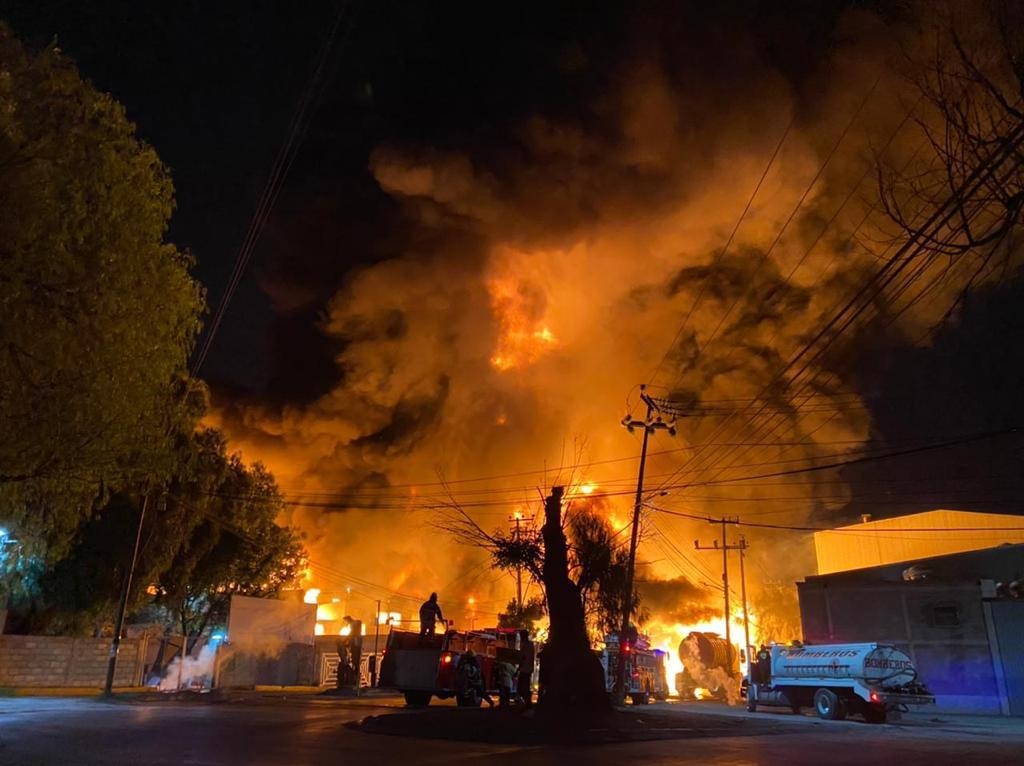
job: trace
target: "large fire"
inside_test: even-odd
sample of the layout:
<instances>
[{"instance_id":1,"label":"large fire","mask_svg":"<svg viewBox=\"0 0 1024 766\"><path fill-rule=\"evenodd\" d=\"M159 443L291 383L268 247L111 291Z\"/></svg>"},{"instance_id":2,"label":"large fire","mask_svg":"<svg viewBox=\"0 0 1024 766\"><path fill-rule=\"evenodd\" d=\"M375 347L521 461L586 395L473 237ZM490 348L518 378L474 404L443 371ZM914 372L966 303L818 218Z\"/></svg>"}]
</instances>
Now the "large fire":
<instances>
[{"instance_id":1,"label":"large fire","mask_svg":"<svg viewBox=\"0 0 1024 766\"><path fill-rule=\"evenodd\" d=\"M870 431L869 419L841 370L819 369L806 358L804 379L779 378L779 372L878 260L855 243L883 240L851 186L864 173L861 159L901 121L896 81L878 84L861 120L845 133L841 126L858 107L883 46L871 35L858 61L856 32L849 32L842 58L828 65L832 88L792 89L781 75L743 56L743 76L723 70L729 88L672 70L672 57L636 52L587 112L591 122L544 114L526 117L513 133L510 156L475 155L473 148L382 145L370 156L369 171L404 214L395 251L349 275L324 311L321 328L337 349L335 384L313 401L285 406L236 405L219 409L211 419L229 434L232 445L271 467L291 504L283 520L305 532L319 604L338 594L345 613L371 624L378 614L398 613L412 625L420 603L436 591L446 618L461 626L494 624L516 591L516 575L495 570L485 551L463 545L438 523L438 508L459 507L487 533L534 520L551 485L568 486L568 499L599 503L619 540L628 542L642 435L619 426L624 411L643 419L636 383L649 382L651 393L688 403L675 438L662 431L651 435L637 569L652 618L646 628L679 672L678 642L692 630L721 633L721 561L694 551L690 542L722 533L703 519L734 516L781 525L813 522L844 506L848 490L835 470L752 482L749 477L836 459L858 448ZM747 587L752 602L751 640L793 638L792 582L814 571L809 537L789 530L729 529L748 538ZM820 149L844 138L826 168ZM742 644L742 620L730 623L733 644ZM814 376L814 404L807 407L806 376ZM772 581L787 583L784 598L768 588ZM524 578L524 600L541 594ZM785 618L775 633L757 628Z\"/></svg>"}]
</instances>

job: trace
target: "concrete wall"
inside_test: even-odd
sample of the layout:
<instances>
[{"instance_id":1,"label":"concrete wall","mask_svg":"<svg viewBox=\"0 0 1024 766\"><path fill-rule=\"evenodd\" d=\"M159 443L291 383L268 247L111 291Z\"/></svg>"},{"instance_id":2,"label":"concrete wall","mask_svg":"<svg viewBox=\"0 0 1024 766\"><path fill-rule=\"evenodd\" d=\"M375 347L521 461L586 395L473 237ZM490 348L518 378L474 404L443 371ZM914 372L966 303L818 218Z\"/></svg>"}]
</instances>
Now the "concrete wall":
<instances>
[{"instance_id":1,"label":"concrete wall","mask_svg":"<svg viewBox=\"0 0 1024 766\"><path fill-rule=\"evenodd\" d=\"M35 688L60 687L103 688L105 681L111 644L110 638L99 639L75 637L0 635L0 687L24 687ZM145 640L126 639L121 641L114 685L120 687L140 686L145 659Z\"/></svg>"},{"instance_id":2,"label":"concrete wall","mask_svg":"<svg viewBox=\"0 0 1024 766\"><path fill-rule=\"evenodd\" d=\"M288 686L316 686L316 674L314 648L311 644L289 643L259 647L224 644L218 651L215 685L219 688L250 688L257 685Z\"/></svg>"},{"instance_id":3,"label":"concrete wall","mask_svg":"<svg viewBox=\"0 0 1024 766\"><path fill-rule=\"evenodd\" d=\"M896 645L913 659L921 679L936 696L936 712L1000 714L1004 707L998 677L1002 669L995 661L980 589L977 584L934 584L918 582L866 584L832 582L816 579L798 584L804 640L811 643L850 642L875 642Z\"/></svg>"}]
</instances>

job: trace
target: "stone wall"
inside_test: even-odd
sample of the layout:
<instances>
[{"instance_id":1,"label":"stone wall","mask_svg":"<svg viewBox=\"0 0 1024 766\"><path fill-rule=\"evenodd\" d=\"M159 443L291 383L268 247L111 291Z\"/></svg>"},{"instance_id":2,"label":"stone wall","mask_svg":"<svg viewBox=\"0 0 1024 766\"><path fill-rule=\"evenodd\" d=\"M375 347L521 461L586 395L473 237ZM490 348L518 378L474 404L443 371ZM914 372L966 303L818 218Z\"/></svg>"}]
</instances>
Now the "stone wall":
<instances>
[{"instance_id":1,"label":"stone wall","mask_svg":"<svg viewBox=\"0 0 1024 766\"><path fill-rule=\"evenodd\" d=\"M24 687L35 688L60 687L103 688L105 681L111 643L109 637L103 639L75 637L0 635L0 687ZM141 685L146 653L146 639L126 639L121 641L114 682L116 687L129 687Z\"/></svg>"}]
</instances>

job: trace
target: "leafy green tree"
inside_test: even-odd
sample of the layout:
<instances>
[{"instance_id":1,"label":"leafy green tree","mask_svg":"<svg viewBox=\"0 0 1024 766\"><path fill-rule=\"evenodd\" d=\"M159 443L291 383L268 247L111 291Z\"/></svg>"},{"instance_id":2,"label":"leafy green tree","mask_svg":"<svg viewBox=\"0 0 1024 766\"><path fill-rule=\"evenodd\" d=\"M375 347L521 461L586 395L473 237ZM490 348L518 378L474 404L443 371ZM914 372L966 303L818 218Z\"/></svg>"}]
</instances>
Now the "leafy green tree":
<instances>
[{"instance_id":1,"label":"leafy green tree","mask_svg":"<svg viewBox=\"0 0 1024 766\"><path fill-rule=\"evenodd\" d=\"M189 649L208 629L225 624L231 595L275 597L285 589L296 586L305 567L305 553L295 529L277 526L275 519L282 509L283 499L272 475L259 462L248 467L237 454L226 460L226 473L211 501L195 511L201 514L157 582L157 602L173 614L182 632L189 637Z\"/></svg>"},{"instance_id":2,"label":"leafy green tree","mask_svg":"<svg viewBox=\"0 0 1024 766\"><path fill-rule=\"evenodd\" d=\"M170 481L159 487L150 486L137 567L128 604L129 613L156 603L158 607L150 616L184 627L194 636L223 618L230 594L274 595L298 577L304 555L293 530L280 528L273 522L282 500L271 475L261 465L247 466L237 455L229 456L223 434L205 427L184 438L176 451L177 467ZM115 493L102 507L95 510L77 532L66 556L42 573L37 589L14 597L8 628L15 631L74 634L95 633L111 627L130 562L139 521L141 494Z\"/></svg>"},{"instance_id":3,"label":"leafy green tree","mask_svg":"<svg viewBox=\"0 0 1024 766\"><path fill-rule=\"evenodd\" d=\"M185 366L198 329L203 300L201 288L190 274L191 259L163 240L174 204L171 179L153 149L139 140L121 105L83 80L72 63L55 46L34 54L17 41L6 26L0 23L0 304L0 417L5 434L0 443L0 523L15 530L26 555L52 561L64 554L81 522L100 506L111 489L128 488L142 476L167 475L172 471L175 434L188 433L197 413Z\"/></svg>"}]
</instances>

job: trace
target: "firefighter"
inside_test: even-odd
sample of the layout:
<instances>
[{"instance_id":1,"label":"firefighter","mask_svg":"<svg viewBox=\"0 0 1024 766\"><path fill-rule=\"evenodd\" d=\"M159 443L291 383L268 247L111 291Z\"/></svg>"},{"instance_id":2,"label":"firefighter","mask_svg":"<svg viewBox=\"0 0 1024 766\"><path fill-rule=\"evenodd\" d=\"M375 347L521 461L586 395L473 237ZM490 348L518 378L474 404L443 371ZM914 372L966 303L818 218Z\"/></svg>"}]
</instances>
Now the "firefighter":
<instances>
[{"instance_id":1,"label":"firefighter","mask_svg":"<svg viewBox=\"0 0 1024 766\"><path fill-rule=\"evenodd\" d=\"M479 662L474 651L470 648L460 658L457 671L456 690L460 703L475 707L479 700L487 702L490 707L494 707L494 702L487 692Z\"/></svg>"},{"instance_id":2,"label":"firefighter","mask_svg":"<svg viewBox=\"0 0 1024 766\"><path fill-rule=\"evenodd\" d=\"M499 692L499 703L501 707L507 707L512 701L517 669L515 665L507 661L500 660L495 663L495 675Z\"/></svg>"},{"instance_id":3,"label":"firefighter","mask_svg":"<svg viewBox=\"0 0 1024 766\"><path fill-rule=\"evenodd\" d=\"M431 593L429 598L421 606L419 610L420 624L420 637L430 636L434 636L436 620L445 621L438 603L436 593Z\"/></svg>"},{"instance_id":4,"label":"firefighter","mask_svg":"<svg viewBox=\"0 0 1024 766\"><path fill-rule=\"evenodd\" d=\"M360 666L362 650L362 621L354 619L350 616L344 616L343 621L348 629L346 635L340 635L337 641L337 649L339 657L339 662L337 674L337 689L358 686L360 679Z\"/></svg>"},{"instance_id":5,"label":"firefighter","mask_svg":"<svg viewBox=\"0 0 1024 766\"><path fill-rule=\"evenodd\" d=\"M770 683L771 677L771 656L769 648L764 644L759 649L754 667L756 671L756 680L752 672L752 679L755 683L762 684L766 684Z\"/></svg>"}]
</instances>

